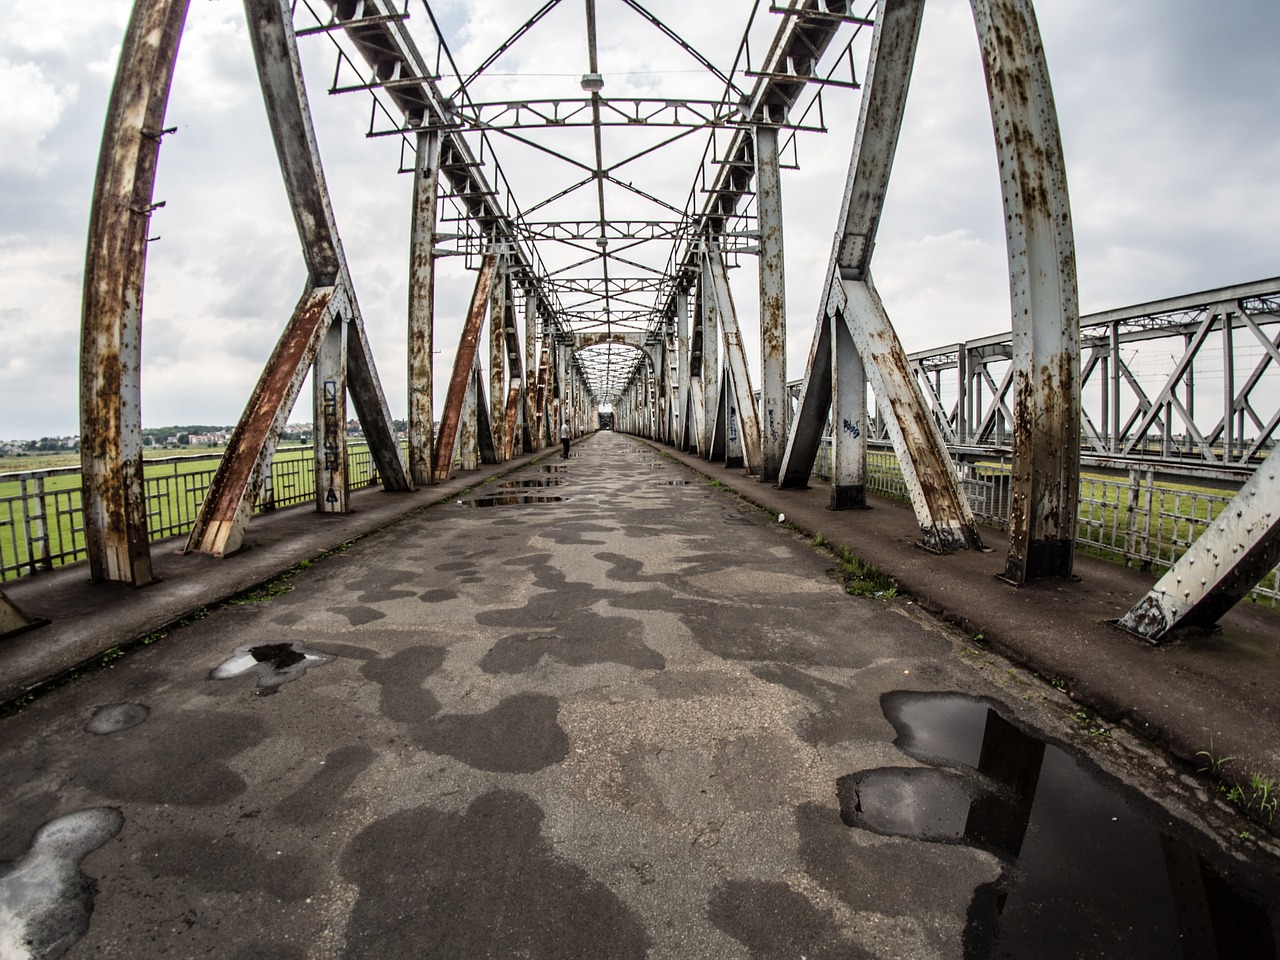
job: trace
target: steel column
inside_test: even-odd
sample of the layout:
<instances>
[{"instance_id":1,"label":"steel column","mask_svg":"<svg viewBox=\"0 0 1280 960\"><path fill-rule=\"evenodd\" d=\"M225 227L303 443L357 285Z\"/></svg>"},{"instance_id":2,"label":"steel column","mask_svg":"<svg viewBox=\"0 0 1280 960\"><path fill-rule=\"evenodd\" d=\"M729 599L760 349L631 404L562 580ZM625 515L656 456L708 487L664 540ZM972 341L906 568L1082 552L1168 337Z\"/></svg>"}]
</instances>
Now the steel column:
<instances>
[{"instance_id":1,"label":"steel column","mask_svg":"<svg viewBox=\"0 0 1280 960\"><path fill-rule=\"evenodd\" d=\"M723 444L723 463L726 468L742 468L745 464L743 449L740 412L737 402L737 393L731 369L727 366L724 370L720 395L721 395L722 416L718 421L718 428L722 426L724 431Z\"/></svg>"},{"instance_id":2,"label":"steel column","mask_svg":"<svg viewBox=\"0 0 1280 960\"><path fill-rule=\"evenodd\" d=\"M816 326L807 364L807 374L801 385L799 398L788 435L787 444L777 484L782 489L807 489L832 403L833 369L832 335L835 313L824 316Z\"/></svg>"},{"instance_id":3,"label":"steel column","mask_svg":"<svg viewBox=\"0 0 1280 960\"><path fill-rule=\"evenodd\" d=\"M482 389L482 372L478 358L474 356L462 400L457 446L459 466L462 471L472 471L478 469L480 462L479 433L479 419L483 412Z\"/></svg>"},{"instance_id":4,"label":"steel column","mask_svg":"<svg viewBox=\"0 0 1280 960\"><path fill-rule=\"evenodd\" d=\"M1009 541L1004 578L1018 584L1049 576L1071 576L1078 506L1080 427L1079 315L1074 244L1061 140L1044 51L1030 0L971 0L981 45L1001 174L1007 238L1013 330L1015 408Z\"/></svg>"},{"instance_id":5,"label":"steel column","mask_svg":"<svg viewBox=\"0 0 1280 960\"><path fill-rule=\"evenodd\" d=\"M1118 622L1118 626L1156 643L1168 639L1173 631L1183 627L1210 628L1280 562L1280 463L1270 456L1253 474L1232 501L1144 597Z\"/></svg>"},{"instance_id":6,"label":"steel column","mask_svg":"<svg viewBox=\"0 0 1280 960\"><path fill-rule=\"evenodd\" d=\"M688 450L688 422L690 414L690 376L688 296L687 288L677 288L675 301L676 313L676 369L675 427L674 442L679 450Z\"/></svg>"},{"instance_id":7,"label":"steel column","mask_svg":"<svg viewBox=\"0 0 1280 960\"><path fill-rule=\"evenodd\" d=\"M346 409L346 356L347 350L346 321L336 316L321 340L312 371L314 432L316 440L314 447L314 466L317 512L346 513L349 485L347 472Z\"/></svg>"},{"instance_id":8,"label":"steel column","mask_svg":"<svg viewBox=\"0 0 1280 960\"><path fill-rule=\"evenodd\" d=\"M243 0L257 71L279 162L310 278L309 286L264 371L217 470L185 549L224 555L238 549L278 438L305 376L333 322L346 337L334 352L345 353L345 379L385 490L408 490L411 482L400 453L339 240L315 138L287 0ZM328 404L344 412L341 434L345 439L346 385ZM326 459L324 430L316 428L314 442L318 462ZM327 490L317 486L317 510L334 509ZM317 411L324 409L323 382L314 383Z\"/></svg>"},{"instance_id":9,"label":"steel column","mask_svg":"<svg viewBox=\"0 0 1280 960\"><path fill-rule=\"evenodd\" d=\"M141 430L141 318L147 243L163 121L189 0L139 0L134 5L120 57L101 144L88 235L82 310L80 388L81 461L86 544L92 581L124 581L140 587L153 581L146 517Z\"/></svg>"},{"instance_id":10,"label":"steel column","mask_svg":"<svg viewBox=\"0 0 1280 960\"><path fill-rule=\"evenodd\" d=\"M710 274L704 265L699 275L701 289L697 322L701 330L701 345L702 431L699 437L699 454L704 460L711 457L711 444L715 427L715 416L719 406L719 395L721 372L719 345L720 337L716 299Z\"/></svg>"},{"instance_id":11,"label":"steel column","mask_svg":"<svg viewBox=\"0 0 1280 960\"><path fill-rule=\"evenodd\" d=\"M506 344L505 315L507 303L507 287L506 258L499 259L498 270L491 293L489 312L489 415L495 448L499 460L506 460Z\"/></svg>"},{"instance_id":12,"label":"steel column","mask_svg":"<svg viewBox=\"0 0 1280 960\"><path fill-rule=\"evenodd\" d=\"M524 385L524 428L523 435L530 448L525 452L534 452L542 448L542 441L537 428L539 418L537 409L538 399L538 390L536 385L538 378L538 364L536 354L536 338L538 318L538 296L534 287L530 285L525 288L525 336Z\"/></svg>"},{"instance_id":13,"label":"steel column","mask_svg":"<svg viewBox=\"0 0 1280 960\"><path fill-rule=\"evenodd\" d=\"M830 508L834 510L866 507L867 412L866 407L867 377L862 361L843 317L838 314L831 319L832 363L831 367L832 399L832 480Z\"/></svg>"},{"instance_id":14,"label":"steel column","mask_svg":"<svg viewBox=\"0 0 1280 960\"><path fill-rule=\"evenodd\" d=\"M759 124L755 128L756 199L759 233L759 296L761 351L761 396L759 414L761 441L760 480L776 484L787 443L786 316L781 182L779 172L778 127Z\"/></svg>"},{"instance_id":15,"label":"steel column","mask_svg":"<svg viewBox=\"0 0 1280 960\"><path fill-rule=\"evenodd\" d=\"M433 468L433 372L435 258L437 204L441 136L438 130L422 130L417 133L410 249L408 327L408 456L410 476L415 486L435 483Z\"/></svg>"}]
</instances>

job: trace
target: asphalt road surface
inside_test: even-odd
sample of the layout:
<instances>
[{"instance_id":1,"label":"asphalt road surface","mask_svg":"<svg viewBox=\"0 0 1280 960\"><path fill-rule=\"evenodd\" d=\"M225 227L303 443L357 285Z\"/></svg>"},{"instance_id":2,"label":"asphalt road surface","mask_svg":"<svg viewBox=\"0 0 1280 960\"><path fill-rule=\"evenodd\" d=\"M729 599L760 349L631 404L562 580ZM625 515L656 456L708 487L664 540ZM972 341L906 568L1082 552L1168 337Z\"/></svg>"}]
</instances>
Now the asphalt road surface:
<instances>
[{"instance_id":1,"label":"asphalt road surface","mask_svg":"<svg viewBox=\"0 0 1280 960\"><path fill-rule=\"evenodd\" d=\"M1067 957L1273 956L1278 913L1274 871L1228 858L1199 826L1187 777L1138 743L1089 725L1058 692L996 659L899 597L849 595L832 554L634 441L604 432L578 444L568 462L554 456L406 520L311 565L249 602L228 605L109 667L52 692L0 724L0 957L430 958ZM1100 746L1093 761L1076 749L1091 740Z\"/></svg>"}]
</instances>

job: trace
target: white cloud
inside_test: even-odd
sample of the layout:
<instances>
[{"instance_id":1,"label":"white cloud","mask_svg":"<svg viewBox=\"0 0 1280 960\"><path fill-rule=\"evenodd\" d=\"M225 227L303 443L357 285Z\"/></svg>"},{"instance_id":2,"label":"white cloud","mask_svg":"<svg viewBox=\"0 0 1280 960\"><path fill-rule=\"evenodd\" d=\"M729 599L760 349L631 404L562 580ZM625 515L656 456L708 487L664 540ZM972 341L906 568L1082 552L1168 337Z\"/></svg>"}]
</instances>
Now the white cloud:
<instances>
[{"instance_id":1,"label":"white cloud","mask_svg":"<svg viewBox=\"0 0 1280 960\"><path fill-rule=\"evenodd\" d=\"M1280 16L1272 0L1241 0L1207 18L1193 1L1040 0L1037 5L1062 123L1077 240L1082 307L1100 309L1278 273L1280 139L1270 122L1280 107L1280 63L1269 50ZM234 421L305 282L302 260L262 107L240 3L192 3L165 124L179 129L162 147L155 198L168 204L153 217L144 320L144 415L148 423ZM32 4L10 10L0 42L0 140L0 435L75 432L80 275L99 131L130 4L125 0L67 0L56 19ZM909 350L996 332L1008 324L1008 285L995 155L975 32L967 0L930 0L874 267L877 283ZM334 209L388 400L396 417L405 411L405 304L410 185L393 139L365 140L369 104L365 95L326 96L333 73L332 46L321 36L301 41L311 101ZM831 90L823 97L829 133L800 135L801 169L783 174L790 368L799 376L810 339L856 123L859 95ZM715 97L720 85L687 54L617 0L598 0L600 60L608 95ZM563 3L505 55L476 87L476 98L579 96L578 78L588 70L582 3ZM476 67L532 10L527 0L433 2L463 72ZM648 0L645 5L726 69L751 4ZM436 370L439 407L475 276L453 257L438 264ZM622 179L682 206L705 141L693 138L618 171ZM498 136L493 143L522 205L529 206L583 173L553 167L545 155ZM755 265L747 259L731 277L754 373L757 369ZM612 131L605 139L607 165L656 137L651 131ZM593 164L590 135L556 131L535 138ZM591 186L545 210L547 216L594 217L596 192ZM652 206L611 185L605 197L611 214L653 215ZM761 7L752 35L753 67L780 21ZM410 24L430 60L424 13L415 3Z\"/></svg>"},{"instance_id":2,"label":"white cloud","mask_svg":"<svg viewBox=\"0 0 1280 960\"><path fill-rule=\"evenodd\" d=\"M56 83L35 63L14 63L0 56L0 89L5 93L0 99L0 139L6 146L0 153L0 171L31 175L44 175L52 168L44 144L46 137L58 124L65 108L77 91L75 83Z\"/></svg>"}]
</instances>

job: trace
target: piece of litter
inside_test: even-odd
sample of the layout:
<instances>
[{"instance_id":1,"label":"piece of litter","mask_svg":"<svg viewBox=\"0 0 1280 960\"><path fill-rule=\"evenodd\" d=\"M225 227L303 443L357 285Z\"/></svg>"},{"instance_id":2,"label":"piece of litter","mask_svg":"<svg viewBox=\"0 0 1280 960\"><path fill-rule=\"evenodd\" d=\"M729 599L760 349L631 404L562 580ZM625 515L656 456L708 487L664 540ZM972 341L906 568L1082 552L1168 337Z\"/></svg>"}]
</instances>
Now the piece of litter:
<instances>
[{"instance_id":1,"label":"piece of litter","mask_svg":"<svg viewBox=\"0 0 1280 960\"><path fill-rule=\"evenodd\" d=\"M778 522L780 523L785 522L785 514L780 513L778 516Z\"/></svg>"}]
</instances>

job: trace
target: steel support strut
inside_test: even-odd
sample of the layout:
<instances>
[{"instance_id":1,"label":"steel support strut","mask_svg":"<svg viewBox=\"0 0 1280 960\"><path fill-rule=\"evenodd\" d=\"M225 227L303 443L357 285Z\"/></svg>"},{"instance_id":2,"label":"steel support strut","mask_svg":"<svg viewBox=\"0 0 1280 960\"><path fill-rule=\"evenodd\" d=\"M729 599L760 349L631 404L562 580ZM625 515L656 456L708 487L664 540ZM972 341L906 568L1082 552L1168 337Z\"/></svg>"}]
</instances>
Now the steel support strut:
<instances>
[{"instance_id":1,"label":"steel support strut","mask_svg":"<svg viewBox=\"0 0 1280 960\"><path fill-rule=\"evenodd\" d=\"M922 534L922 546L942 553L961 548L983 549L974 518L939 429L911 373L910 364L869 275L862 280L842 282L847 304L842 314L860 356L872 359L864 366L878 403L887 407L884 418Z\"/></svg>"},{"instance_id":2,"label":"steel support strut","mask_svg":"<svg viewBox=\"0 0 1280 960\"><path fill-rule=\"evenodd\" d=\"M710 243L707 252L707 271L710 276L722 333L726 364L730 374L727 385L733 392L732 401L724 409L736 408L736 417L740 430L741 454L748 474L759 474L763 462L760 423L733 301L723 258L717 244ZM730 436L735 433L731 424L728 429Z\"/></svg>"},{"instance_id":3,"label":"steel support strut","mask_svg":"<svg viewBox=\"0 0 1280 960\"><path fill-rule=\"evenodd\" d=\"M460 432L467 433L463 445L465 455L475 443L475 426L476 410L466 411L465 407L474 403L473 385L475 378L478 345L497 270L497 255L489 254L483 259L455 358L435 450L434 474L438 482L449 478Z\"/></svg>"},{"instance_id":4,"label":"steel support strut","mask_svg":"<svg viewBox=\"0 0 1280 960\"><path fill-rule=\"evenodd\" d=\"M1168 639L1172 632L1183 627L1210 628L1280 562L1280 465L1270 456L1255 472L1226 508L1140 601L1116 625L1155 643Z\"/></svg>"},{"instance_id":5,"label":"steel support strut","mask_svg":"<svg viewBox=\"0 0 1280 960\"><path fill-rule=\"evenodd\" d=\"M309 274L309 284L261 376L230 441L191 531L186 549L223 556L239 548L265 474L269 472L274 449L308 370L314 363L313 388L317 427L314 438L317 479L317 510L328 511L345 509L345 430L348 388L385 490L411 489L368 343L334 219L313 128L287 0L243 0L257 70L278 159Z\"/></svg>"},{"instance_id":6,"label":"steel support strut","mask_svg":"<svg viewBox=\"0 0 1280 960\"><path fill-rule=\"evenodd\" d=\"M1044 51L1030 0L972 0L982 52L1000 166L1006 227L1012 313L1015 407L1009 545L1004 578L1019 584L1047 576L1071 575L1076 534L1080 446L1079 315L1074 244L1062 147Z\"/></svg>"},{"instance_id":7,"label":"steel support strut","mask_svg":"<svg viewBox=\"0 0 1280 960\"><path fill-rule=\"evenodd\" d=\"M153 581L146 517L141 432L141 320L147 240L164 115L189 0L138 0L134 7L123 44L101 145L87 244L81 335L80 409L81 457L86 544L92 581L124 581L140 587Z\"/></svg>"},{"instance_id":8,"label":"steel support strut","mask_svg":"<svg viewBox=\"0 0 1280 960\"><path fill-rule=\"evenodd\" d=\"M27 614L0 590L0 638L49 623L48 619L41 617L32 617Z\"/></svg>"}]
</instances>

